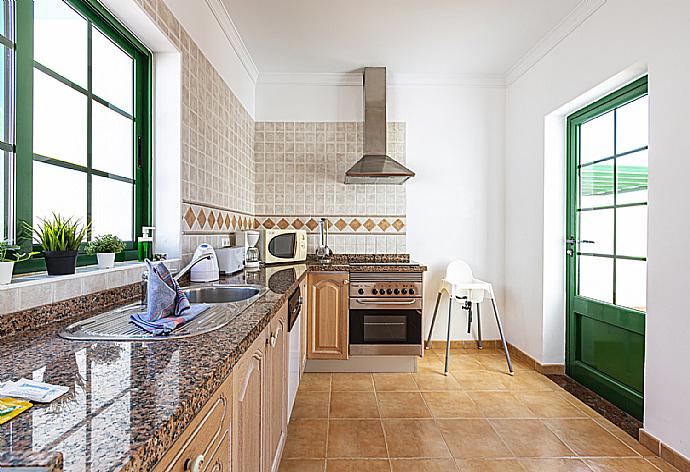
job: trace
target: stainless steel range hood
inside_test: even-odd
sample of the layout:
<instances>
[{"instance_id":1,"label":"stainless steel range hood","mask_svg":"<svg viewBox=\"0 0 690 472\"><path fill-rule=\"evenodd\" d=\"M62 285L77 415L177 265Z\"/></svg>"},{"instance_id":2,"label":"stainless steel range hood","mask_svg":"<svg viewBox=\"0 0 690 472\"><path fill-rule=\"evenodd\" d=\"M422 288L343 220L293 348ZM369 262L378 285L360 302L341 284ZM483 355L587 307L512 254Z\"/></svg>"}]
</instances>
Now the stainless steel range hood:
<instances>
[{"instance_id":1,"label":"stainless steel range hood","mask_svg":"<svg viewBox=\"0 0 690 472\"><path fill-rule=\"evenodd\" d=\"M416 174L386 154L387 125L386 108L386 67L365 67L364 75L364 156L351 167L345 174L345 184L402 184Z\"/></svg>"}]
</instances>

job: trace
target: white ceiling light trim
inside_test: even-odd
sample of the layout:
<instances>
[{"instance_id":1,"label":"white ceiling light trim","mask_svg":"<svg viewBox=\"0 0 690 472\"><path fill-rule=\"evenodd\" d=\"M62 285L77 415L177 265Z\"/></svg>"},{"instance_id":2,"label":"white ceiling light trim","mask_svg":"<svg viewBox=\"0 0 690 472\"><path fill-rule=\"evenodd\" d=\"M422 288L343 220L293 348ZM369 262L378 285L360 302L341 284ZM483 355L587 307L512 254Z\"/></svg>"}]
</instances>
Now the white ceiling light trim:
<instances>
[{"instance_id":1,"label":"white ceiling light trim","mask_svg":"<svg viewBox=\"0 0 690 472\"><path fill-rule=\"evenodd\" d=\"M500 75L480 75L458 74L446 75L440 74L402 74L390 73L388 80L389 86L465 86L488 87L505 87L505 78ZM353 72L349 73L259 73L258 85L294 85L317 86L353 86L362 87L363 72Z\"/></svg>"},{"instance_id":2,"label":"white ceiling light trim","mask_svg":"<svg viewBox=\"0 0 690 472\"><path fill-rule=\"evenodd\" d=\"M605 4L607 0L582 0L579 4L533 47L519 59L513 65L506 73L505 81L508 85L513 83L533 67L562 41L566 38L591 16Z\"/></svg>"},{"instance_id":3,"label":"white ceiling light trim","mask_svg":"<svg viewBox=\"0 0 690 472\"><path fill-rule=\"evenodd\" d=\"M259 73L258 69L252 57L242 39L225 6L221 0L206 0L206 2L220 26L233 49L238 56L243 66L249 75L252 81L256 83L258 79Z\"/></svg>"}]
</instances>

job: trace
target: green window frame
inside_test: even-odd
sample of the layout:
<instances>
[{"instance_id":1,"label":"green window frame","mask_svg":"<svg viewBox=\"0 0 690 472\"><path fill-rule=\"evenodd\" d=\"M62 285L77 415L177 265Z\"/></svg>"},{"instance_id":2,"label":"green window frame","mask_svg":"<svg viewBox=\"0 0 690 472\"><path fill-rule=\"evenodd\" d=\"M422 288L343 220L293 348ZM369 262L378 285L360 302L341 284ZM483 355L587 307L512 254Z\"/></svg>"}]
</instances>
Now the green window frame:
<instances>
[{"instance_id":1,"label":"green window frame","mask_svg":"<svg viewBox=\"0 0 690 472\"><path fill-rule=\"evenodd\" d=\"M87 21L88 57L87 86L83 87L75 83L36 61L34 57L34 1L13 1L15 7L16 41L16 83L15 102L16 110L15 177L14 212L15 228L19 228L22 221L31 223L33 219L33 162L41 162L85 173L87 181L87 222L92 220L92 178L95 176L118 180L134 184L133 211L133 229L132 240L126 241L126 249L116 257L118 261L139 259L135 241L143 226L150 226L152 212L151 175L152 56L150 51L96 0L62 0ZM87 97L87 162L85 166L70 163L33 153L34 73L36 69L75 91ZM133 152L133 178L115 175L92 168L92 111L94 102L134 121ZM95 27L130 56L134 63L133 104L132 115L93 93L92 86L92 34ZM22 273L46 270L43 257L38 256L30 260L17 264L15 272ZM79 266L96 264L96 257L83 254L83 247L77 262ZM18 241L28 248L29 242ZM34 250L41 251L40 247L34 246ZM15 232L14 237L23 236Z\"/></svg>"}]
</instances>

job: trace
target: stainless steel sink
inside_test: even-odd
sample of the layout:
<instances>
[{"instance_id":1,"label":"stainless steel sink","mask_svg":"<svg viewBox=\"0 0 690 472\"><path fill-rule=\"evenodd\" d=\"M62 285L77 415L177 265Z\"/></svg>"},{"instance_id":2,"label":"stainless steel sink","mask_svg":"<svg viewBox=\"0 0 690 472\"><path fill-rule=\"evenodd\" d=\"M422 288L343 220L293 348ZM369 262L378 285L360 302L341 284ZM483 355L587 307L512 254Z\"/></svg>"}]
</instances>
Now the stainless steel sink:
<instances>
[{"instance_id":1,"label":"stainless steel sink","mask_svg":"<svg viewBox=\"0 0 690 472\"><path fill-rule=\"evenodd\" d=\"M259 286L249 285L230 285L228 286L206 286L189 289L185 291L192 303L207 303L212 305L194 319L179 327L167 335L153 335L138 327L130 321L130 316L135 313L146 312L146 307L139 304L129 305L79 321L68 326L58 334L65 339L84 341L151 341L177 339L199 335L211 332L228 324L265 293L267 289Z\"/></svg>"},{"instance_id":2,"label":"stainless steel sink","mask_svg":"<svg viewBox=\"0 0 690 472\"><path fill-rule=\"evenodd\" d=\"M193 288L184 291L191 303L207 303L212 304L238 302L249 299L260 293L262 287L249 285L225 285L221 286L213 286Z\"/></svg>"}]
</instances>

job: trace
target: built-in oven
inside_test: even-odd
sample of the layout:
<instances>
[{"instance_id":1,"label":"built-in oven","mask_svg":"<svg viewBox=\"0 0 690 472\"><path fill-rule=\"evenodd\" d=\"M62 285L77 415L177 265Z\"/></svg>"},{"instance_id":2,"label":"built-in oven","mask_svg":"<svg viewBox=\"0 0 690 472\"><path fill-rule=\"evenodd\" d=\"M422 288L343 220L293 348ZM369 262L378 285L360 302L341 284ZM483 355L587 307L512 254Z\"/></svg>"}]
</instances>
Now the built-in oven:
<instances>
[{"instance_id":1,"label":"built-in oven","mask_svg":"<svg viewBox=\"0 0 690 472\"><path fill-rule=\"evenodd\" d=\"M349 347L350 356L371 355L381 356L422 355L422 300L421 273L350 273Z\"/></svg>"}]
</instances>

